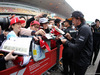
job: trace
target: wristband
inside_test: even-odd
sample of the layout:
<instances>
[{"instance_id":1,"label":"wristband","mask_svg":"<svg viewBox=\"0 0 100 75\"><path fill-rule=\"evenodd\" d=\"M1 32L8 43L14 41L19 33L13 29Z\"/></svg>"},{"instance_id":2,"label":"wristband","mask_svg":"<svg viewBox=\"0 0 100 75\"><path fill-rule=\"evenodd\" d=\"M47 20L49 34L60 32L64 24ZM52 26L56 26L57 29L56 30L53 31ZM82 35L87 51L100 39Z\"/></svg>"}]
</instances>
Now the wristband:
<instances>
[{"instance_id":1,"label":"wristband","mask_svg":"<svg viewBox=\"0 0 100 75\"><path fill-rule=\"evenodd\" d=\"M31 35L35 35L35 32L37 31L33 31L32 30Z\"/></svg>"}]
</instances>

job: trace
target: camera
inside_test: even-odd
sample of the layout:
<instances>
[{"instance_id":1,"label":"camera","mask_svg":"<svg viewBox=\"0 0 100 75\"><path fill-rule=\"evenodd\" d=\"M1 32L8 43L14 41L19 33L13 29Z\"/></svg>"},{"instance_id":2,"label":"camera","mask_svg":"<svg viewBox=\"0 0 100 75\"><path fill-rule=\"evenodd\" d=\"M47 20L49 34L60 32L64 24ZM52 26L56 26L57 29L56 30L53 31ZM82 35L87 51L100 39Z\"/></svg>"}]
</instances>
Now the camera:
<instances>
[{"instance_id":1,"label":"camera","mask_svg":"<svg viewBox=\"0 0 100 75\"><path fill-rule=\"evenodd\" d=\"M2 29L3 30L7 30L10 24L10 20L7 16L6 18L0 18L0 25Z\"/></svg>"}]
</instances>

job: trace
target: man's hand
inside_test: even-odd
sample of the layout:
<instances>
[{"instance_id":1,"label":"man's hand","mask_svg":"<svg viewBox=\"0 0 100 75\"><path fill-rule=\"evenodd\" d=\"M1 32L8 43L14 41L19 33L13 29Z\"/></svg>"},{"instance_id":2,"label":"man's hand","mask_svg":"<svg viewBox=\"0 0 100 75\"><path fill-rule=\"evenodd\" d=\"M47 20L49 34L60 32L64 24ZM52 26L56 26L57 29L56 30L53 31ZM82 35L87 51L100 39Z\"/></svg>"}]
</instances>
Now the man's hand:
<instances>
[{"instance_id":1,"label":"man's hand","mask_svg":"<svg viewBox=\"0 0 100 75\"><path fill-rule=\"evenodd\" d=\"M36 41L40 40L38 38L34 36L35 37L33 37L35 41Z\"/></svg>"},{"instance_id":2,"label":"man's hand","mask_svg":"<svg viewBox=\"0 0 100 75\"><path fill-rule=\"evenodd\" d=\"M59 40L61 35L57 35L55 39L58 40Z\"/></svg>"},{"instance_id":3,"label":"man's hand","mask_svg":"<svg viewBox=\"0 0 100 75\"><path fill-rule=\"evenodd\" d=\"M72 38L70 34L68 33L66 33L65 37L67 37L67 39L71 40Z\"/></svg>"},{"instance_id":4,"label":"man's hand","mask_svg":"<svg viewBox=\"0 0 100 75\"><path fill-rule=\"evenodd\" d=\"M46 33L45 32L43 29L39 29L41 30L36 31L35 35L37 35L42 34L40 35L45 36Z\"/></svg>"},{"instance_id":5,"label":"man's hand","mask_svg":"<svg viewBox=\"0 0 100 75\"><path fill-rule=\"evenodd\" d=\"M62 39L61 41L64 45L66 43L67 39Z\"/></svg>"},{"instance_id":6,"label":"man's hand","mask_svg":"<svg viewBox=\"0 0 100 75\"><path fill-rule=\"evenodd\" d=\"M59 28L56 26L52 26L52 28Z\"/></svg>"},{"instance_id":7,"label":"man's hand","mask_svg":"<svg viewBox=\"0 0 100 75\"><path fill-rule=\"evenodd\" d=\"M42 13L40 14L39 14L33 17L35 18L35 19L43 16L43 13Z\"/></svg>"},{"instance_id":8,"label":"man's hand","mask_svg":"<svg viewBox=\"0 0 100 75\"><path fill-rule=\"evenodd\" d=\"M19 55L14 56L11 54L15 51L13 49L11 52L7 54L4 58L6 61L11 60L15 60L18 56Z\"/></svg>"}]
</instances>

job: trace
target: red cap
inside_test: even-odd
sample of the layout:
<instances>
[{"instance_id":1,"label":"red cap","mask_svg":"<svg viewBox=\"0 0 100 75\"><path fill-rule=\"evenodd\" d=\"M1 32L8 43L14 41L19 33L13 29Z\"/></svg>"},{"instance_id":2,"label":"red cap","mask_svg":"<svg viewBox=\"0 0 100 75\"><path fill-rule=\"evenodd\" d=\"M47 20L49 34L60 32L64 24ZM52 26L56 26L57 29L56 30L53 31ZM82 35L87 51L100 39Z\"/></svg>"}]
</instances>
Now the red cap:
<instances>
[{"instance_id":1,"label":"red cap","mask_svg":"<svg viewBox=\"0 0 100 75\"><path fill-rule=\"evenodd\" d=\"M40 47L43 49L48 49L46 50L50 51L49 45L44 41L42 40L40 40Z\"/></svg>"},{"instance_id":2,"label":"red cap","mask_svg":"<svg viewBox=\"0 0 100 75\"><path fill-rule=\"evenodd\" d=\"M41 24L37 21L33 21L29 24L32 25L36 24L40 25Z\"/></svg>"},{"instance_id":3,"label":"red cap","mask_svg":"<svg viewBox=\"0 0 100 75\"><path fill-rule=\"evenodd\" d=\"M12 18L10 22L10 26L11 25L15 23L22 23L20 24L25 23L25 20L22 20L17 17L13 18Z\"/></svg>"}]
</instances>

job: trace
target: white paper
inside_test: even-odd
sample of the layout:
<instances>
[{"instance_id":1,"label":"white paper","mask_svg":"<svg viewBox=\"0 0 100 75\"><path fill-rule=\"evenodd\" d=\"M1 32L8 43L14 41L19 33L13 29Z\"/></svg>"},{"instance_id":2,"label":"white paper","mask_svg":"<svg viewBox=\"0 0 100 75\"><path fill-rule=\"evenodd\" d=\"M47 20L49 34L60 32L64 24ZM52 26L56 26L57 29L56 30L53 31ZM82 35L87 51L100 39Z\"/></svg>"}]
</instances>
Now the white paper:
<instances>
[{"instance_id":1,"label":"white paper","mask_svg":"<svg viewBox=\"0 0 100 75\"><path fill-rule=\"evenodd\" d=\"M52 39L52 38L51 34L47 34L44 36L48 39Z\"/></svg>"},{"instance_id":2,"label":"white paper","mask_svg":"<svg viewBox=\"0 0 100 75\"><path fill-rule=\"evenodd\" d=\"M15 50L14 53L16 54L25 55L29 55L30 41L31 43L32 38L11 38L10 40L6 40L2 45L2 49L0 50L10 52L13 50Z\"/></svg>"}]
</instances>

